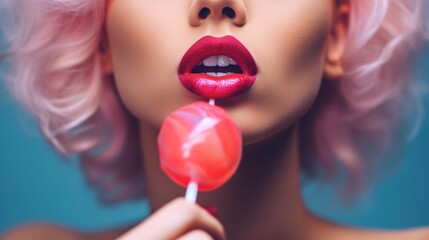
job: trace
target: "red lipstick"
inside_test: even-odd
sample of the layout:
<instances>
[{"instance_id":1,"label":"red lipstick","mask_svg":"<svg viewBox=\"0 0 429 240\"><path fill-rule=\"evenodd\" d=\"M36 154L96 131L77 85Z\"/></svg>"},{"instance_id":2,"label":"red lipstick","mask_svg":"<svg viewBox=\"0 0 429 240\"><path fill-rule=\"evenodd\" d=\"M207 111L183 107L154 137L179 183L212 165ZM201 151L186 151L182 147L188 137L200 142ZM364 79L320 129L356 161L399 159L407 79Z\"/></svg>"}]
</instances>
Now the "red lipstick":
<instances>
[{"instance_id":1,"label":"red lipstick","mask_svg":"<svg viewBox=\"0 0 429 240\"><path fill-rule=\"evenodd\" d=\"M199 96L210 99L221 99L236 96L246 91L254 84L258 70L255 62L251 54L242 43L232 36L226 36L219 38L209 36L205 36L194 43L184 55L179 65L178 74L179 79L186 89Z\"/></svg>"}]
</instances>

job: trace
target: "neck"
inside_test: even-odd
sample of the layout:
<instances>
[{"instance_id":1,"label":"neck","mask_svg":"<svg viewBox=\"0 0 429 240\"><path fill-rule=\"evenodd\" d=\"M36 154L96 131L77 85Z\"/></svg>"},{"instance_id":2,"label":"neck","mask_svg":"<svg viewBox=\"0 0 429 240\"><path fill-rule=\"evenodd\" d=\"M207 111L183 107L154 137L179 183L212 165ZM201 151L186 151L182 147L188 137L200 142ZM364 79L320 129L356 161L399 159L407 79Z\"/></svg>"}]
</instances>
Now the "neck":
<instances>
[{"instance_id":1,"label":"neck","mask_svg":"<svg viewBox=\"0 0 429 240\"><path fill-rule=\"evenodd\" d=\"M306 212L302 202L299 177L298 136L297 126L272 137L268 140L248 146L243 149L243 157L239 168L234 176L223 186L217 190L209 192L200 192L197 201L202 206L208 205L217 207L219 221L224 225L228 239L302 239L305 225ZM142 154L144 160L146 181L151 208L153 212L172 199L184 195L184 189L178 186L165 176L160 168L156 143L157 133L141 126Z\"/></svg>"}]
</instances>

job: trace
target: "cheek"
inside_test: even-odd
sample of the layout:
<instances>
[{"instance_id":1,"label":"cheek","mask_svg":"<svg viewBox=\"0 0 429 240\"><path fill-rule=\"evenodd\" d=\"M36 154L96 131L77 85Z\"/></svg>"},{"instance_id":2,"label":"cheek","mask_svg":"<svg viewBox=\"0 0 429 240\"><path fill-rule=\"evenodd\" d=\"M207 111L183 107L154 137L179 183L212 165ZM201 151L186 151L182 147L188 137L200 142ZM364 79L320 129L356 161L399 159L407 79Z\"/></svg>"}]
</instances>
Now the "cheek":
<instances>
[{"instance_id":1,"label":"cheek","mask_svg":"<svg viewBox=\"0 0 429 240\"><path fill-rule=\"evenodd\" d=\"M271 76L264 80L270 84L283 84L282 90L290 90L294 91L298 88L305 88L311 86L320 81L322 74L326 41L329 34L330 22L330 17L329 4L321 4L297 3L302 1L292 1L291 3L285 4L284 8L289 10L286 12L272 9L268 15L265 11L260 11L260 17L267 20L263 22L255 22L255 28L260 29L257 42L253 43L258 56L258 63L261 70L260 72L262 76ZM257 44L262 45L262 48L257 46ZM282 78L280 81L276 76Z\"/></svg>"},{"instance_id":2,"label":"cheek","mask_svg":"<svg viewBox=\"0 0 429 240\"><path fill-rule=\"evenodd\" d=\"M121 0L112 5L109 11L107 23L109 43L113 62L116 83L121 99L128 110L139 119L157 128L168 113L190 101L191 95L181 86L177 76L177 65L181 58L186 46L178 36L180 36L179 30L171 27L171 22L175 22L178 26L187 24L186 17L176 15L187 12L180 9L183 5L165 7L166 2L160 1L156 3L150 3L153 1L145 1L137 2L129 0ZM162 16L152 9L164 9L168 11L176 9L172 12L163 12ZM170 101L174 95L176 101ZM172 43L171 39L177 40Z\"/></svg>"},{"instance_id":3,"label":"cheek","mask_svg":"<svg viewBox=\"0 0 429 240\"><path fill-rule=\"evenodd\" d=\"M248 108L249 112L241 114L237 111L233 116L239 123L250 142L254 141L289 127L298 121L308 110L312 105L318 94L322 78L326 40L329 34L330 16L329 4L323 3L317 6L318 10L313 13L303 14L307 9L309 4L285 1L283 9L289 9L286 13L272 8L258 11L255 18L267 20L261 21L249 22L255 32L260 32L248 41L253 56L257 59L259 71L258 79L252 91L253 108ZM253 118L249 118L250 112Z\"/></svg>"}]
</instances>

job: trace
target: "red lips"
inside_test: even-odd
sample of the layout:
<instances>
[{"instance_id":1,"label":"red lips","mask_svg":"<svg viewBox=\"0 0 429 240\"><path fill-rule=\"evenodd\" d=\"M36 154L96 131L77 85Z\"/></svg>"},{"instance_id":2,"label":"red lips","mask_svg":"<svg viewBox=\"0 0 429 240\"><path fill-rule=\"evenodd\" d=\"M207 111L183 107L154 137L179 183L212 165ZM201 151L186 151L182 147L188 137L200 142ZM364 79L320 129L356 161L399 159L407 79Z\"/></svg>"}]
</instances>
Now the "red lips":
<instances>
[{"instance_id":1,"label":"red lips","mask_svg":"<svg viewBox=\"0 0 429 240\"><path fill-rule=\"evenodd\" d=\"M205 36L192 45L188 51L184 55L179 65L178 76L182 84L191 92L199 96L210 99L221 99L235 96L244 92L250 88L256 80L257 68L256 64L252 56L245 46L234 37L228 36L217 38L210 36ZM215 56L222 56L222 59L229 57L238 65L230 65L226 67L198 65L209 57L216 60ZM216 72L220 72L219 76L214 76L206 74L209 71Z\"/></svg>"}]
</instances>

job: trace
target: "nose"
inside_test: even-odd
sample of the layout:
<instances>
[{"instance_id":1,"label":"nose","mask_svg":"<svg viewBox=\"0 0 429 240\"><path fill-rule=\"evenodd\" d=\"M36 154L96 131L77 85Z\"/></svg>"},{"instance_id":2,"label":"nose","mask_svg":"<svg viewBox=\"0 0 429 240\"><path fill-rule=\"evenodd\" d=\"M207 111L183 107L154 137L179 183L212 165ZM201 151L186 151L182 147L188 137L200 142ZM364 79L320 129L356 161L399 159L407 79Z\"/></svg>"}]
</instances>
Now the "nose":
<instances>
[{"instance_id":1,"label":"nose","mask_svg":"<svg viewBox=\"0 0 429 240\"><path fill-rule=\"evenodd\" d=\"M189 19L189 23L193 26L198 26L208 21L224 21L226 20L231 22L237 26L242 26L246 23L247 13L245 3L241 0L192 0L190 8Z\"/></svg>"}]
</instances>

